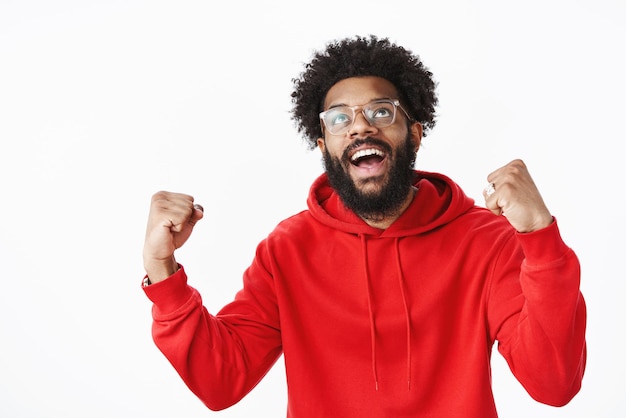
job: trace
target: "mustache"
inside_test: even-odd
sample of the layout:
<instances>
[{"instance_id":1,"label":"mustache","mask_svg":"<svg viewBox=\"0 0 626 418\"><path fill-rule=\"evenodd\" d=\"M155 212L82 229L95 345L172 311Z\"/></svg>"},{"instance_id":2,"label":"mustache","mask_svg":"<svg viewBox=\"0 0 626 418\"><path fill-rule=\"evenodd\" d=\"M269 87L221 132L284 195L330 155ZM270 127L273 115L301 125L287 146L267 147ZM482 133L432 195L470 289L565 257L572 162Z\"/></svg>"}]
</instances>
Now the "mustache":
<instances>
[{"instance_id":1,"label":"mustache","mask_svg":"<svg viewBox=\"0 0 626 418\"><path fill-rule=\"evenodd\" d=\"M347 162L349 161L349 156L352 152L354 150L364 145L368 145L375 146L383 150L386 154L391 155L393 151L390 145L380 140L369 137L364 138L356 140L345 149L342 155L342 161Z\"/></svg>"}]
</instances>

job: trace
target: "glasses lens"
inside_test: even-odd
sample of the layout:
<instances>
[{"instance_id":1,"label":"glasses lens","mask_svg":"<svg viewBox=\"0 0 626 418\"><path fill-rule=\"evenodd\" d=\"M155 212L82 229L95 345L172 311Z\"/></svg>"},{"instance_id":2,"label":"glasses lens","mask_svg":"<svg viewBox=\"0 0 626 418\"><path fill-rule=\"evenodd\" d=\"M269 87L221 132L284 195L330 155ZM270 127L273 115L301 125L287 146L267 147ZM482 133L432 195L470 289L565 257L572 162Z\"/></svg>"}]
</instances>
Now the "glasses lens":
<instances>
[{"instance_id":1,"label":"glasses lens","mask_svg":"<svg viewBox=\"0 0 626 418\"><path fill-rule=\"evenodd\" d=\"M391 125L395 119L395 106L393 102L384 100L386 101L378 101L367 104L363 110L370 124L377 127L385 127Z\"/></svg>"},{"instance_id":2,"label":"glasses lens","mask_svg":"<svg viewBox=\"0 0 626 418\"><path fill-rule=\"evenodd\" d=\"M324 113L324 122L328 130L333 134L338 134L346 131L352 124L354 112L350 107L344 106L333 108Z\"/></svg>"}]
</instances>

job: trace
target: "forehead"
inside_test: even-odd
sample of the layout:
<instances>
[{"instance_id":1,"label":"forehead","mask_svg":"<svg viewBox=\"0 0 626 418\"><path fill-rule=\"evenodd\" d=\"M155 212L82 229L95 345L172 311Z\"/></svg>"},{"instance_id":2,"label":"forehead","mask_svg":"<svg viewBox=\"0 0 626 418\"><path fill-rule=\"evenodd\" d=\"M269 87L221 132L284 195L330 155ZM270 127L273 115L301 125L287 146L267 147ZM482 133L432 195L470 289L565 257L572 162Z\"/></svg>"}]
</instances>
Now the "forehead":
<instances>
[{"instance_id":1,"label":"forehead","mask_svg":"<svg viewBox=\"0 0 626 418\"><path fill-rule=\"evenodd\" d=\"M335 84L328 90L324 103L324 108L327 109L332 106L343 105L347 105L351 106L364 104L376 99L389 98L398 98L397 90L393 84L384 78L372 76L364 76L362 77L352 77L341 80Z\"/></svg>"}]
</instances>

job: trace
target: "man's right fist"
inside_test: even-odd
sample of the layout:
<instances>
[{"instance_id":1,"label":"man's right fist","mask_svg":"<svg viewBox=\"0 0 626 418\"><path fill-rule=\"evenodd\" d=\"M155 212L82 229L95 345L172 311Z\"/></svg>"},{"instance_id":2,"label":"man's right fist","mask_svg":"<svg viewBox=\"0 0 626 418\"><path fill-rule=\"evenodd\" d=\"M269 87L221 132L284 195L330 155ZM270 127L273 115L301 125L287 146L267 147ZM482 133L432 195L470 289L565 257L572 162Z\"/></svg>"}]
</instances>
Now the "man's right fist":
<instances>
[{"instance_id":1,"label":"man's right fist","mask_svg":"<svg viewBox=\"0 0 626 418\"><path fill-rule=\"evenodd\" d=\"M178 265L174 257L174 252L184 244L190 236L194 226L203 216L203 208L199 205L195 204L192 196L184 194L161 191L152 196L145 238L143 254L144 267L151 282L155 283L163 280L175 273L178 269Z\"/></svg>"}]
</instances>

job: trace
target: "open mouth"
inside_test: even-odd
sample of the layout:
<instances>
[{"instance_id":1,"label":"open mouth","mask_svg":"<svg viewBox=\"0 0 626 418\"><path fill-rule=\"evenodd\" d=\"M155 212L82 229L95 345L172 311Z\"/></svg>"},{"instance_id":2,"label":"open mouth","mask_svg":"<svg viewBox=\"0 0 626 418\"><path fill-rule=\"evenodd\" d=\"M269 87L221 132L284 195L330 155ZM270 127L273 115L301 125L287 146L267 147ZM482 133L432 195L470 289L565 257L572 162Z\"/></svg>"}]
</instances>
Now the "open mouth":
<instances>
[{"instance_id":1,"label":"open mouth","mask_svg":"<svg viewBox=\"0 0 626 418\"><path fill-rule=\"evenodd\" d=\"M375 166L379 164L384 160L386 156L384 152L378 149L374 148L364 148L366 149L361 149L356 152L351 156L350 161L354 166L362 168L367 168Z\"/></svg>"}]
</instances>

